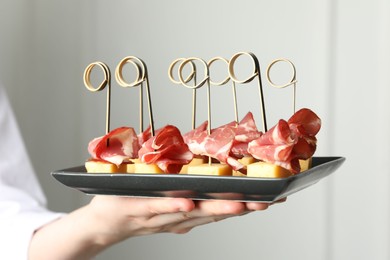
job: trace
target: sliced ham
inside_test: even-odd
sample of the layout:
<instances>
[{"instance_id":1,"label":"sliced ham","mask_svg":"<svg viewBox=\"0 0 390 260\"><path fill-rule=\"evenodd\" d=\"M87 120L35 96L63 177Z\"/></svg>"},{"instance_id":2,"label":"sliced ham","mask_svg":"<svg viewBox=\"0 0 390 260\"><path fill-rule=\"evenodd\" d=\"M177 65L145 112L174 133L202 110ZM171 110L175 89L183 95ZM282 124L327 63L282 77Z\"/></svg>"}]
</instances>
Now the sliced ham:
<instances>
[{"instance_id":1,"label":"sliced ham","mask_svg":"<svg viewBox=\"0 0 390 260\"><path fill-rule=\"evenodd\" d=\"M243 142L247 142L256 139L261 136L262 133L258 130L254 120L252 112L248 112L245 117L241 120L237 126L235 131L236 135L235 139L238 141Z\"/></svg>"},{"instance_id":2,"label":"sliced ham","mask_svg":"<svg viewBox=\"0 0 390 260\"><path fill-rule=\"evenodd\" d=\"M150 125L148 128L141 133L138 134L138 138L140 147L141 147L143 143L144 143L152 137L151 129ZM163 129L156 129L158 130L154 130L154 135L159 134L157 133Z\"/></svg>"},{"instance_id":3,"label":"sliced ham","mask_svg":"<svg viewBox=\"0 0 390 260\"><path fill-rule=\"evenodd\" d=\"M136 133L134 129L130 127L120 127L113 130L104 136L96 138L91 141L88 146L88 151L93 159L106 161L118 165L129 159L137 158L138 152L140 148L138 138Z\"/></svg>"},{"instance_id":4,"label":"sliced ham","mask_svg":"<svg viewBox=\"0 0 390 260\"><path fill-rule=\"evenodd\" d=\"M312 111L310 109L304 108L295 113L288 121L281 120L272 128L259 138L250 142L248 146L248 152L254 157L261 160L279 165L289 170L294 173L298 173L300 170L299 159L309 159L315 153L317 140L315 136L321 128L321 119Z\"/></svg>"},{"instance_id":5,"label":"sliced ham","mask_svg":"<svg viewBox=\"0 0 390 260\"><path fill-rule=\"evenodd\" d=\"M184 142L189 146L189 148L193 154L201 155L204 151L204 147L205 146L201 145L203 141L207 136L207 131L208 121L205 121L200 125L196 128L190 131L183 135Z\"/></svg>"},{"instance_id":6,"label":"sliced ham","mask_svg":"<svg viewBox=\"0 0 390 260\"><path fill-rule=\"evenodd\" d=\"M295 113L288 121L290 128L294 129L294 131L297 135L302 136L315 136L319 131L321 127L321 120L314 112L309 109L305 108L303 108Z\"/></svg>"},{"instance_id":7,"label":"sliced ham","mask_svg":"<svg viewBox=\"0 0 390 260\"><path fill-rule=\"evenodd\" d=\"M204 155L212 157L218 160L223 163L229 164L234 170L242 169L243 165L237 161L237 159L231 156L230 152L233 146L235 135L234 129L230 126L223 126L225 127L220 127L212 130L210 135L207 135L201 144L204 148L204 152L200 155Z\"/></svg>"},{"instance_id":8,"label":"sliced ham","mask_svg":"<svg viewBox=\"0 0 390 260\"><path fill-rule=\"evenodd\" d=\"M252 113L249 112L237 125L236 122L231 122L227 124L211 130L211 134L208 136L207 127L208 122L206 121L198 127L184 135L184 139L193 153L197 155L209 156L218 160L223 163L229 164L234 170L241 170L244 166L238 160L238 159L250 154L247 151L248 142L260 137L262 133L258 131L254 121Z\"/></svg>"},{"instance_id":9,"label":"sliced ham","mask_svg":"<svg viewBox=\"0 0 390 260\"><path fill-rule=\"evenodd\" d=\"M211 130L211 134L209 136L207 129L208 122L206 121L195 129L185 134L184 137L185 142L188 144L189 148L193 154L203 156L208 156L214 158L223 163L227 163L234 169L239 169L243 167L243 165L237 161L237 159L229 155L234 141L235 133L230 124Z\"/></svg>"},{"instance_id":10,"label":"sliced ham","mask_svg":"<svg viewBox=\"0 0 390 260\"><path fill-rule=\"evenodd\" d=\"M151 129L150 125L147 129L142 132L138 134L139 145L142 146L142 144L152 137L151 133Z\"/></svg>"},{"instance_id":11,"label":"sliced ham","mask_svg":"<svg viewBox=\"0 0 390 260\"><path fill-rule=\"evenodd\" d=\"M257 129L253 115L251 112L248 112L246 116L240 121L238 125L234 127L235 137L233 145L230 154L237 158L241 158L245 156L250 156L248 149L248 143L258 138L262 135L262 132Z\"/></svg>"},{"instance_id":12,"label":"sliced ham","mask_svg":"<svg viewBox=\"0 0 390 260\"><path fill-rule=\"evenodd\" d=\"M188 146L185 142L178 128L172 125L168 125L163 128L159 129L154 137L149 138L146 142L143 143L141 148L138 154L141 161L149 164L154 163L158 165L160 169L167 173L179 173L183 165L188 164L193 158L193 153L189 150Z\"/></svg>"},{"instance_id":13,"label":"sliced ham","mask_svg":"<svg viewBox=\"0 0 390 260\"><path fill-rule=\"evenodd\" d=\"M280 120L277 124L259 138L249 143L248 148L249 153L256 158L268 162L283 162L292 160L290 159L296 140L291 137L292 134L288 124L285 120Z\"/></svg>"}]
</instances>

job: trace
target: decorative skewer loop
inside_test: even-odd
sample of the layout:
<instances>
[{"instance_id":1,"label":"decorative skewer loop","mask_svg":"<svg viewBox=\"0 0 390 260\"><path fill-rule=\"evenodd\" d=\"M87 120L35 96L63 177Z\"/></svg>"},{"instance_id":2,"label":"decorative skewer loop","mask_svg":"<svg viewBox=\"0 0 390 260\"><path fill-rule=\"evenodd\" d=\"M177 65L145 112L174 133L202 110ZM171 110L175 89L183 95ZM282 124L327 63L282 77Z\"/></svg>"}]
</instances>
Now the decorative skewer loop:
<instances>
[{"instance_id":1,"label":"decorative skewer loop","mask_svg":"<svg viewBox=\"0 0 390 260\"><path fill-rule=\"evenodd\" d=\"M145 81L145 85L146 90L148 107L149 117L149 121L151 134L153 137L155 133L154 128L153 111L152 113L151 98L148 75L146 64L140 59L134 56L129 56L122 59L119 63L116 68L115 75L117 81L120 86L125 87L135 87L140 85L140 93L139 97L140 109L140 132L143 132L143 84ZM124 79L123 74L123 66L128 63L133 64L136 69L137 73L136 79L132 82L128 82Z\"/></svg>"},{"instance_id":2,"label":"decorative skewer loop","mask_svg":"<svg viewBox=\"0 0 390 260\"><path fill-rule=\"evenodd\" d=\"M110 130L110 113L111 91L111 75L110 71L108 67L105 63L99 61L91 63L87 66L84 72L83 79L85 87L90 91L93 92L101 91L102 90L107 86L107 92L106 111L106 135ZM103 80L97 88L94 88L90 80L91 73L93 69L95 66L99 66L103 71L104 78Z\"/></svg>"},{"instance_id":3,"label":"decorative skewer loop","mask_svg":"<svg viewBox=\"0 0 390 260\"><path fill-rule=\"evenodd\" d=\"M296 107L296 82L297 84L296 75L296 69L294 65L290 60L282 58L281 58L273 61L269 64L266 71L267 79L271 86L278 88L283 88L293 85L293 113L295 113ZM286 84L278 85L273 82L270 77L270 71L273 66L279 62L285 62L289 64L292 70L292 75L290 79Z\"/></svg>"},{"instance_id":4,"label":"decorative skewer loop","mask_svg":"<svg viewBox=\"0 0 390 260\"><path fill-rule=\"evenodd\" d=\"M182 62L186 59L184 58L179 58L175 60L170 64L168 71L168 75L171 81L176 84L181 84L181 81L175 79L175 78L173 75L173 70L176 65L180 62ZM186 83L187 83L192 80L192 79L196 77L196 68L194 63L192 61L191 63L191 72L188 77L183 81Z\"/></svg>"},{"instance_id":5,"label":"decorative skewer loop","mask_svg":"<svg viewBox=\"0 0 390 260\"><path fill-rule=\"evenodd\" d=\"M257 77L258 81L258 87L260 102L260 111L262 116L263 132L267 132L267 122L266 118L265 105L263 91L261 76L260 71L260 67L259 62L257 58L253 53L249 52L239 52L232 56L232 57L229 62L229 74L232 80L237 83L242 84L248 83L252 81L253 79ZM234 69L234 65L236 61L239 57L245 55L249 56L252 60L253 64L253 71L252 75L245 79L241 80L240 80L236 77Z\"/></svg>"},{"instance_id":6,"label":"decorative skewer loop","mask_svg":"<svg viewBox=\"0 0 390 260\"><path fill-rule=\"evenodd\" d=\"M235 82L236 81L232 80L232 84L233 100L235 116L235 121L238 125L238 113L237 100L236 91ZM211 65L217 61L221 61L225 63L226 63L227 66L229 66L229 61L226 59L222 57L214 57L207 63L210 72L210 69ZM212 81L210 75L210 84L216 86L220 86L226 84L231 78L229 74L228 75L225 79L224 79L219 82Z\"/></svg>"},{"instance_id":7,"label":"decorative skewer loop","mask_svg":"<svg viewBox=\"0 0 390 260\"><path fill-rule=\"evenodd\" d=\"M122 59L117 66L115 72L115 76L117 81L120 86L125 87L136 87L143 83L145 76L144 68L142 67L142 63L132 60L132 57L127 57L123 59ZM123 67L128 63L132 64L135 67L136 71L136 79L132 82L128 82L124 79L123 72Z\"/></svg>"},{"instance_id":8,"label":"decorative skewer loop","mask_svg":"<svg viewBox=\"0 0 390 260\"><path fill-rule=\"evenodd\" d=\"M260 68L259 63L256 56L253 53L249 52L239 52L232 56L229 63L229 72L231 79L237 83L242 84L248 83L252 81L256 76L260 75ZM241 56L244 56L242 55L246 55L248 56L252 59L253 63L253 71L252 75L245 79L241 80L240 80L236 77L234 69L234 65L237 59Z\"/></svg>"},{"instance_id":9,"label":"decorative skewer loop","mask_svg":"<svg viewBox=\"0 0 390 260\"><path fill-rule=\"evenodd\" d=\"M176 84L181 84L181 81L176 80L173 75L173 70L176 65L180 62L184 62L185 58L178 58L171 63L168 70L168 75L171 81ZM196 89L192 89L192 129L195 129L196 125ZM183 82L187 83L193 79L194 85L194 87L197 83L196 82L196 68L195 64L191 60L191 72L188 77Z\"/></svg>"},{"instance_id":10,"label":"decorative skewer loop","mask_svg":"<svg viewBox=\"0 0 390 260\"><path fill-rule=\"evenodd\" d=\"M180 81L185 87L193 89L197 89L201 87L206 83L207 83L207 111L208 119L207 132L209 136L211 133L211 124L212 126L211 117L211 105L210 88L210 84L209 69L207 63L203 60L199 58L193 57L185 59L180 65L179 68L179 77ZM197 61L204 65L204 78L198 83L193 86L188 86L183 77L183 69L187 63L192 62ZM210 156L209 157L208 163L211 165L212 160Z\"/></svg>"},{"instance_id":11,"label":"decorative skewer loop","mask_svg":"<svg viewBox=\"0 0 390 260\"><path fill-rule=\"evenodd\" d=\"M179 74L178 72L179 79L181 84L186 87L192 89L197 89L201 87L207 82L209 82L209 72L207 64L205 61L199 58L193 57L191 57L186 59L180 64L179 69ZM204 77L201 81L196 84L192 85L194 86L187 85L188 82L187 79L184 79L183 74L183 70L186 64L187 64L191 62L192 64L193 61L197 61L201 62L204 66L205 70L204 71L205 76Z\"/></svg>"},{"instance_id":12,"label":"decorative skewer loop","mask_svg":"<svg viewBox=\"0 0 390 260\"><path fill-rule=\"evenodd\" d=\"M222 57L215 57L208 61L207 66L209 67L209 71L211 66L211 65L217 61L221 61L225 63L226 63L227 67L229 65L229 61L226 59ZM216 86L220 86L225 84L230 80L230 76L228 75L227 77L219 82L212 81L210 76L210 84Z\"/></svg>"}]
</instances>

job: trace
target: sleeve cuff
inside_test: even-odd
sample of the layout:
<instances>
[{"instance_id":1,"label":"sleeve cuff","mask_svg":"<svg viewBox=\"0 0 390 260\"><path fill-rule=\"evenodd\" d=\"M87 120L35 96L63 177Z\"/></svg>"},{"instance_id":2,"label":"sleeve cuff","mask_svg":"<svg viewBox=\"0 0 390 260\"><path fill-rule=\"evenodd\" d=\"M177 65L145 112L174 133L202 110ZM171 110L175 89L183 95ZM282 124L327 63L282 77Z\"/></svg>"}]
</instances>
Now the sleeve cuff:
<instances>
[{"instance_id":1,"label":"sleeve cuff","mask_svg":"<svg viewBox=\"0 0 390 260\"><path fill-rule=\"evenodd\" d=\"M64 213L57 213L49 211L44 208L37 208L32 211L27 211L22 214L17 214L8 219L0 221L0 226L2 231L0 235L0 244L3 245L0 254L0 259L28 259L28 252L29 246L32 236L36 230L45 225L65 215ZM7 237L4 237L4 234L7 234Z\"/></svg>"}]
</instances>

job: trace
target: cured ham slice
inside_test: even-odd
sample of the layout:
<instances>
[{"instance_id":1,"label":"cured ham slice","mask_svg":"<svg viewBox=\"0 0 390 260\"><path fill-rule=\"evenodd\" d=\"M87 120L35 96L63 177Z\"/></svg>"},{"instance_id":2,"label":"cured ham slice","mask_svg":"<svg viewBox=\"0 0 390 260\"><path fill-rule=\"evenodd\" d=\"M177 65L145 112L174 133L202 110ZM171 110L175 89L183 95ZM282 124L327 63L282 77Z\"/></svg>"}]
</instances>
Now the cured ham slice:
<instances>
[{"instance_id":1,"label":"cured ham slice","mask_svg":"<svg viewBox=\"0 0 390 260\"><path fill-rule=\"evenodd\" d=\"M189 150L188 146L185 142L178 128L172 125L168 125L163 128L159 130L155 136L150 138L145 142L143 144L138 154L141 161L148 164L155 164L166 173L179 173L183 165L188 164L193 158L193 153Z\"/></svg>"},{"instance_id":2,"label":"cured ham slice","mask_svg":"<svg viewBox=\"0 0 390 260\"><path fill-rule=\"evenodd\" d=\"M235 129L236 134L235 139L236 141L243 142L248 142L252 140L256 139L261 136L262 133L258 131L255 121L251 112L248 112L245 117L241 120Z\"/></svg>"},{"instance_id":3,"label":"cured ham slice","mask_svg":"<svg viewBox=\"0 0 390 260\"><path fill-rule=\"evenodd\" d=\"M184 139L192 153L196 155L209 156L218 160L221 162L226 163L230 165L235 169L239 169L244 166L234 158L229 155L231 149L234 141L235 133L230 124L211 130L211 135L208 134L207 129L208 122L206 121L195 129L189 132L184 135Z\"/></svg>"},{"instance_id":4,"label":"cured ham slice","mask_svg":"<svg viewBox=\"0 0 390 260\"><path fill-rule=\"evenodd\" d=\"M189 146L189 148L193 154L201 155L204 151L204 146L200 145L207 136L207 130L208 122L206 121L200 125L196 128L189 132L183 135L184 142Z\"/></svg>"},{"instance_id":5,"label":"cured ham slice","mask_svg":"<svg viewBox=\"0 0 390 260\"><path fill-rule=\"evenodd\" d=\"M207 127L208 122L206 121L198 127L184 135L184 139L193 153L197 155L209 156L218 160L223 163L229 164L234 170L240 170L245 166L236 160L250 154L247 152L248 142L260 137L262 133L258 131L254 121L252 113L249 112L239 123L233 122L227 124L211 130L211 134L208 136Z\"/></svg>"},{"instance_id":6,"label":"cured ham slice","mask_svg":"<svg viewBox=\"0 0 390 260\"><path fill-rule=\"evenodd\" d=\"M259 138L250 142L248 146L248 152L255 158L281 166L289 170L294 173L300 172L299 159L309 159L314 153L316 149L316 144L317 140L315 136L321 128L321 119L312 111L310 109L304 108L295 113L288 121L281 120L272 128Z\"/></svg>"},{"instance_id":7,"label":"cured ham slice","mask_svg":"<svg viewBox=\"0 0 390 260\"><path fill-rule=\"evenodd\" d=\"M202 155L210 156L218 160L223 163L230 165L234 170L240 170L244 166L235 158L230 155L230 152L233 146L235 135L234 129L230 126L223 126L225 127L220 127L212 130L210 135L205 138L201 144L204 146L204 151Z\"/></svg>"},{"instance_id":8,"label":"cured ham slice","mask_svg":"<svg viewBox=\"0 0 390 260\"><path fill-rule=\"evenodd\" d=\"M151 129L150 125L147 129L142 132L138 134L139 145L142 146L142 144L152 137L150 129Z\"/></svg>"},{"instance_id":9,"label":"cured ham slice","mask_svg":"<svg viewBox=\"0 0 390 260\"><path fill-rule=\"evenodd\" d=\"M288 121L290 128L294 129L294 131L297 135L302 136L315 136L319 131L321 127L321 120L314 112L309 109L305 108L303 108L295 113Z\"/></svg>"},{"instance_id":10,"label":"cured ham slice","mask_svg":"<svg viewBox=\"0 0 390 260\"><path fill-rule=\"evenodd\" d=\"M238 125L234 127L235 135L235 139L231 151L231 155L237 158L241 158L245 156L250 156L248 149L248 144L249 142L258 138L262 135L262 132L257 129L253 115L251 112L248 112L246 116L240 121Z\"/></svg>"},{"instance_id":11,"label":"cured ham slice","mask_svg":"<svg viewBox=\"0 0 390 260\"><path fill-rule=\"evenodd\" d=\"M138 138L140 147L141 147L143 143L144 143L152 137L151 131L151 127L149 126L148 128L141 133L138 134ZM154 131L156 136L157 133L158 134L159 131L161 131L161 129L158 129Z\"/></svg>"},{"instance_id":12,"label":"cured ham slice","mask_svg":"<svg viewBox=\"0 0 390 260\"><path fill-rule=\"evenodd\" d=\"M93 159L106 161L117 165L118 166L125 161L129 159L137 158L140 147L137 135L134 129L130 127L120 127L113 130L104 136L96 138L91 141L88 146L88 151Z\"/></svg>"}]
</instances>

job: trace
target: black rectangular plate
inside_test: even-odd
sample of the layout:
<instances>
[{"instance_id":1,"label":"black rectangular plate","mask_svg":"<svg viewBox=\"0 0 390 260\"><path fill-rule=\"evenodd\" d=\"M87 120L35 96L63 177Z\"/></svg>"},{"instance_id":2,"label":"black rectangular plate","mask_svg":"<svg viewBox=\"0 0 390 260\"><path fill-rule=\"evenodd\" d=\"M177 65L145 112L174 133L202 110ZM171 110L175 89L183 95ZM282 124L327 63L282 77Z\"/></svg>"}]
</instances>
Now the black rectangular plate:
<instances>
[{"instance_id":1,"label":"black rectangular plate","mask_svg":"<svg viewBox=\"0 0 390 260\"><path fill-rule=\"evenodd\" d=\"M218 199L244 201L255 201L271 203L284 198L290 195L314 184L336 171L345 161L345 157L313 157L313 161L312 168L299 174L286 178L262 178L227 176L213 176L178 174L135 174L87 173L84 166L80 166L52 172L52 176L61 183L67 186L91 195L110 195L140 197L176 197L198 199L202 200L207 199Z\"/></svg>"}]
</instances>

